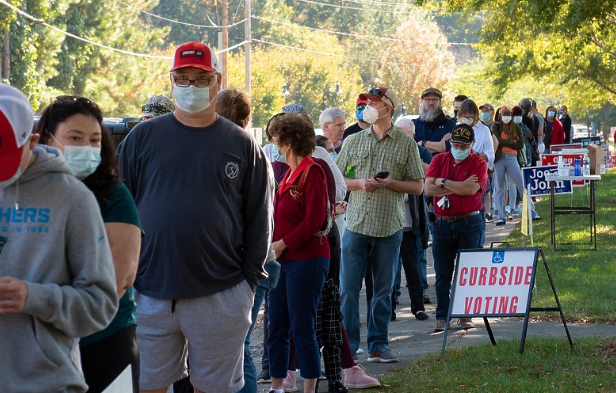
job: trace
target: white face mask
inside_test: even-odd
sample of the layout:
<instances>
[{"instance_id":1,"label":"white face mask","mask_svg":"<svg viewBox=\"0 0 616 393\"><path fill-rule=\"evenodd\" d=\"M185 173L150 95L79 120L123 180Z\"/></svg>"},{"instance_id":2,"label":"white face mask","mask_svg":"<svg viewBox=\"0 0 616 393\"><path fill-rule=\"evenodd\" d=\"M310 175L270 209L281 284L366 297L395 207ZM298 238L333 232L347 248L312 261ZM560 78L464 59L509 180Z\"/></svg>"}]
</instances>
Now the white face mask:
<instances>
[{"instance_id":1,"label":"white face mask","mask_svg":"<svg viewBox=\"0 0 616 393\"><path fill-rule=\"evenodd\" d=\"M370 124L373 124L380 119L386 116L386 114L380 117L379 116L379 110L378 110L371 106L366 106L363 112L363 117L364 121ZM381 109L385 109L387 108L383 108Z\"/></svg>"},{"instance_id":2,"label":"white face mask","mask_svg":"<svg viewBox=\"0 0 616 393\"><path fill-rule=\"evenodd\" d=\"M464 117L460 119L460 122L470 126L473 126L474 120L473 118L465 117Z\"/></svg>"},{"instance_id":3,"label":"white face mask","mask_svg":"<svg viewBox=\"0 0 616 393\"><path fill-rule=\"evenodd\" d=\"M505 124L507 124L511 122L512 118L511 116L502 116L502 122Z\"/></svg>"},{"instance_id":4,"label":"white face mask","mask_svg":"<svg viewBox=\"0 0 616 393\"><path fill-rule=\"evenodd\" d=\"M206 110L210 105L212 100L210 98L210 89L214 86L199 88L191 84L190 86L186 87L173 86L172 96L177 107L186 112L191 113L197 113Z\"/></svg>"},{"instance_id":5,"label":"white face mask","mask_svg":"<svg viewBox=\"0 0 616 393\"><path fill-rule=\"evenodd\" d=\"M64 152L65 160L77 179L83 180L94 172L100 164L101 160L101 147L81 146L72 146L66 145L64 148Z\"/></svg>"}]
</instances>

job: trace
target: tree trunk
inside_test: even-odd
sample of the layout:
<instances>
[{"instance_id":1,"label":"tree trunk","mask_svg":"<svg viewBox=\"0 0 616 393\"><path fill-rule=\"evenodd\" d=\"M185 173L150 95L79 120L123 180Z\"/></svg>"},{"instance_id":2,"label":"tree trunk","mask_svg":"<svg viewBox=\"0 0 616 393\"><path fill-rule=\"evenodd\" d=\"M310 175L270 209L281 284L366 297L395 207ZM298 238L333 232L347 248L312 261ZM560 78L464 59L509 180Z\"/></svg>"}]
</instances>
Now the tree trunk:
<instances>
[{"instance_id":1,"label":"tree trunk","mask_svg":"<svg viewBox=\"0 0 616 393\"><path fill-rule=\"evenodd\" d=\"M10 39L9 35L10 29L5 33L4 40L4 46L3 44L4 49L2 65L2 78L8 81L10 78L10 56L11 52L10 47Z\"/></svg>"}]
</instances>

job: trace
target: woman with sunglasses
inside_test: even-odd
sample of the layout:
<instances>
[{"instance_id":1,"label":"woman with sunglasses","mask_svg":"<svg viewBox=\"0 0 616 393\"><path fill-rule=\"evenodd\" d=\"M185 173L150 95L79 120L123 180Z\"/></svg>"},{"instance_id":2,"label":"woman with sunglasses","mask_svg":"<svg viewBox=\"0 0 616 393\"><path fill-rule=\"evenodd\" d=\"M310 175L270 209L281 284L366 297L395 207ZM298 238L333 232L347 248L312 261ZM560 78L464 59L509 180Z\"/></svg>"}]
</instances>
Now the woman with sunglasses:
<instances>
[{"instance_id":1,"label":"woman with sunglasses","mask_svg":"<svg viewBox=\"0 0 616 393\"><path fill-rule=\"evenodd\" d=\"M60 96L49 106L43 112L36 128L41 143L57 148L62 152L68 165L76 176L94 193L102 215L114 262L119 303L118 311L112 322L105 330L81 339L80 344L82 367L90 392L101 392L119 376L127 367L131 366L133 391L138 392L139 370L139 358L136 340L136 307L132 285L136 274L141 242L141 231L137 210L133 199L126 187L119 181L115 147L109 131L102 126L102 113L96 104L86 98L73 96Z\"/></svg>"}]
</instances>

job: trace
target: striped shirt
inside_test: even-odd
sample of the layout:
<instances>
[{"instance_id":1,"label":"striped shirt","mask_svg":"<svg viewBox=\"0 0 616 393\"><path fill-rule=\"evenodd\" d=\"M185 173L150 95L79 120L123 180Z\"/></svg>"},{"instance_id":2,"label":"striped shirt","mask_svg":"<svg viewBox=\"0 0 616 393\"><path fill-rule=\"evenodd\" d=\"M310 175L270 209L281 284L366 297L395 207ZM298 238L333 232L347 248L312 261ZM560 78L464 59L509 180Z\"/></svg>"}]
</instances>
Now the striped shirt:
<instances>
[{"instance_id":1,"label":"striped shirt","mask_svg":"<svg viewBox=\"0 0 616 393\"><path fill-rule=\"evenodd\" d=\"M338 166L343 174L348 178L348 169L354 168L355 173L354 179L374 177L378 172L387 171L391 179L405 181L422 179L424 175L416 142L402 131L393 126L380 141L378 140L371 127L347 138L336 161ZM385 187L369 193L362 190L351 191L346 216L346 227L351 231L369 236L378 237L390 236L403 228L404 214L404 194Z\"/></svg>"}]
</instances>

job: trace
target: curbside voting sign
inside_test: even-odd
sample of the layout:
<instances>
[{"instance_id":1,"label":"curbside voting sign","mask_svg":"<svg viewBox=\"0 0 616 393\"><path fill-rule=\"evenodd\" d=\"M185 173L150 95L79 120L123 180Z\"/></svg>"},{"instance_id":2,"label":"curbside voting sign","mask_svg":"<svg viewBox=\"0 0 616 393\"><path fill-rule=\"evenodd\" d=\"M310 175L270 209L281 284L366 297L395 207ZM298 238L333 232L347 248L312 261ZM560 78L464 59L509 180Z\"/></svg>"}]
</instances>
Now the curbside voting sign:
<instances>
[{"instance_id":1,"label":"curbside voting sign","mask_svg":"<svg viewBox=\"0 0 616 393\"><path fill-rule=\"evenodd\" d=\"M557 173L557 166L542 166L540 167L528 167L522 168L524 184L525 189L529 184L530 186L531 197L535 196L548 195L550 194L550 188L549 183L546 179L547 174L548 175ZM572 193L572 188L571 181L567 180L563 180L554 182L555 194L563 194Z\"/></svg>"},{"instance_id":2,"label":"curbside voting sign","mask_svg":"<svg viewBox=\"0 0 616 393\"><path fill-rule=\"evenodd\" d=\"M530 306L531 293L535 277L537 254L537 249L492 249L488 250L472 250L460 252L452 294L450 316L454 317L467 316L471 317L490 316L494 317L515 316L523 316L527 314Z\"/></svg>"}]
</instances>

